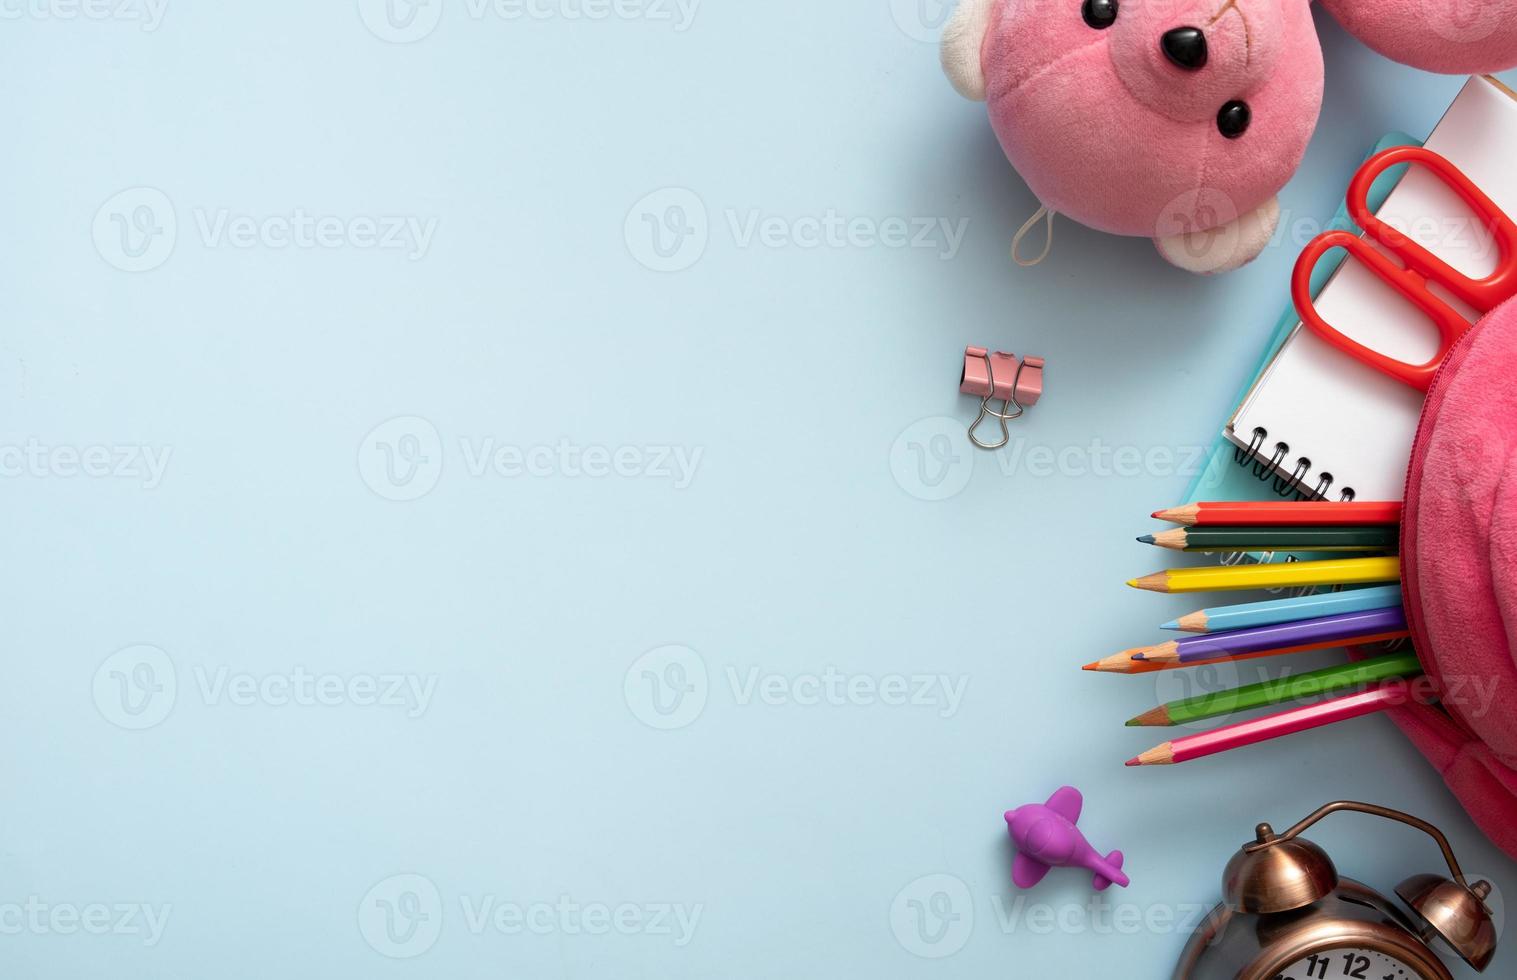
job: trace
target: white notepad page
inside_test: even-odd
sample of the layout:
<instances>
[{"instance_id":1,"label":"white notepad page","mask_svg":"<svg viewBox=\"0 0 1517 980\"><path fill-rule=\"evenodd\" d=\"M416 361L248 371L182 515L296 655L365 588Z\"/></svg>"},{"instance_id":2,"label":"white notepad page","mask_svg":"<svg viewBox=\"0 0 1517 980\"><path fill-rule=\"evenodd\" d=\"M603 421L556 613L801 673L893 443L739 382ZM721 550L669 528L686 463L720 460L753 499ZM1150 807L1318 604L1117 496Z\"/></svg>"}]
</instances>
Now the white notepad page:
<instances>
[{"instance_id":1,"label":"white notepad page","mask_svg":"<svg viewBox=\"0 0 1517 980\"><path fill-rule=\"evenodd\" d=\"M1288 447L1278 468L1288 475L1304 460L1311 462L1302 481L1309 490L1326 474L1332 475L1330 498L1350 487L1359 500L1400 500L1424 394L1338 351L1299 324L1243 401L1225 431L1227 439L1247 449L1258 427L1267 433L1258 454L1268 461L1282 442ZM1425 144L1450 160L1508 215L1517 215L1517 97L1489 78L1471 77ZM1434 356L1439 338L1434 323L1356 260L1348 258L1320 292L1315 305L1326 322L1369 347L1411 363L1422 363ZM1462 272L1478 278L1493 271L1498 257L1489 234L1459 197L1424 168L1414 165L1389 195L1377 215ZM1474 319L1474 313L1455 300L1451 303Z\"/></svg>"}]
</instances>

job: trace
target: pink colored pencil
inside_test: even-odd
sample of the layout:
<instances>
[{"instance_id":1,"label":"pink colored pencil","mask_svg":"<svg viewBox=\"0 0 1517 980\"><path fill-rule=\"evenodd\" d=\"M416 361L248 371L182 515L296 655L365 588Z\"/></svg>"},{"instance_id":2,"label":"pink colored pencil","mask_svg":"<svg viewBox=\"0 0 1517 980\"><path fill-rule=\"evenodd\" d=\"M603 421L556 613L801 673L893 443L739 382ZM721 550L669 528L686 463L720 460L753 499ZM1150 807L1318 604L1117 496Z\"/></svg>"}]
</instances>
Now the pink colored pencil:
<instances>
[{"instance_id":1,"label":"pink colored pencil","mask_svg":"<svg viewBox=\"0 0 1517 980\"><path fill-rule=\"evenodd\" d=\"M1411 691L1403 679L1384 682L1359 693L1297 708L1169 741L1145 752L1126 763L1128 767L1176 764L1351 719L1415 701Z\"/></svg>"}]
</instances>

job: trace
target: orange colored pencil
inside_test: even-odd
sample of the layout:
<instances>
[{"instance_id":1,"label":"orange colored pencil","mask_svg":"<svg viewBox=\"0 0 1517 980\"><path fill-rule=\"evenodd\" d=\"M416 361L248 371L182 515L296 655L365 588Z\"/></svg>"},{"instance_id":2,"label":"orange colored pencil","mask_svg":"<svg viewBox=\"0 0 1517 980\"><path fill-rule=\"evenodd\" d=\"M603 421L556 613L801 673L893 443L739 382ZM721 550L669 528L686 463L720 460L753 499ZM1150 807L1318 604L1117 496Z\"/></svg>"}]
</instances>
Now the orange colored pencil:
<instances>
[{"instance_id":1,"label":"orange colored pencil","mask_svg":"<svg viewBox=\"0 0 1517 980\"><path fill-rule=\"evenodd\" d=\"M1385 682L1359 693L1297 708L1165 742L1126 762L1127 767L1177 764L1377 712L1396 706L1412 703L1416 700L1406 682L1400 679Z\"/></svg>"},{"instance_id":2,"label":"orange colored pencil","mask_svg":"<svg viewBox=\"0 0 1517 980\"><path fill-rule=\"evenodd\" d=\"M1102 660L1084 665L1081 669L1088 671L1127 674L1144 674L1158 671L1180 669L1218 664L1239 662L1272 656L1287 652L1302 652L1300 651L1271 651L1241 655L1220 657L1187 663L1144 661L1130 659L1131 655L1141 652L1148 648L1134 648Z\"/></svg>"},{"instance_id":3,"label":"orange colored pencil","mask_svg":"<svg viewBox=\"0 0 1517 980\"><path fill-rule=\"evenodd\" d=\"M1409 629L1320 641L1294 646L1285 646L1258 652L1268 655L1283 655L1352 646L1369 645L1407 638L1410 634ZM1208 661L1185 661L1179 645L1175 640L1152 647L1140 648L1135 653L1145 661L1190 663Z\"/></svg>"},{"instance_id":4,"label":"orange colored pencil","mask_svg":"<svg viewBox=\"0 0 1517 980\"><path fill-rule=\"evenodd\" d=\"M1186 526L1227 526L1250 527L1273 526L1351 526L1396 524L1401 521L1402 505L1401 501L1264 501L1260 502L1201 502L1154 512L1153 517Z\"/></svg>"}]
</instances>

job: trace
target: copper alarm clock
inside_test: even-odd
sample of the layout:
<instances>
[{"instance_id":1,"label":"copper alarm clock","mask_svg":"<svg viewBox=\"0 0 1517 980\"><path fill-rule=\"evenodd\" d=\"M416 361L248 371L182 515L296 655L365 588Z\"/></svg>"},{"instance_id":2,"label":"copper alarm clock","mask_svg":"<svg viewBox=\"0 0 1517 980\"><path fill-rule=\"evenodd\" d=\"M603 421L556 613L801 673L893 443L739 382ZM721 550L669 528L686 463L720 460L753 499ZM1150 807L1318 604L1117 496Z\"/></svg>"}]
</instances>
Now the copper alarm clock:
<instances>
[{"instance_id":1,"label":"copper alarm clock","mask_svg":"<svg viewBox=\"0 0 1517 980\"><path fill-rule=\"evenodd\" d=\"M1341 801L1325 805L1280 835L1267 824L1258 825L1255 838L1230 859L1223 876L1223 902L1212 911L1188 944L1174 973L1175 980L1453 980L1431 945L1439 939L1478 971L1484 971L1495 953L1496 930L1485 900L1492 890L1488 881L1467 882L1444 835L1430 823L1402 812L1364 803ZM1348 810L1387 818L1418 828L1434 838L1442 850L1452 878L1429 874L1412 875L1396 888L1409 913L1367 886L1339 875L1327 852L1299 834L1331 813Z\"/></svg>"}]
</instances>

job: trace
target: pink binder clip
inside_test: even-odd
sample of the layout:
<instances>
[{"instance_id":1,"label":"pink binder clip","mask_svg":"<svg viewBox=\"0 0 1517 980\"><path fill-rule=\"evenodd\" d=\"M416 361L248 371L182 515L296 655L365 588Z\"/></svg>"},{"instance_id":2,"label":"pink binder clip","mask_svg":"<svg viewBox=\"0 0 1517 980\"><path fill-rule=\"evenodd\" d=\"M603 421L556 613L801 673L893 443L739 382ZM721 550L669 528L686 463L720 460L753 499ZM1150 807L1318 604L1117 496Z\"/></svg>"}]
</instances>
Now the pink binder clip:
<instances>
[{"instance_id":1,"label":"pink binder clip","mask_svg":"<svg viewBox=\"0 0 1517 980\"><path fill-rule=\"evenodd\" d=\"M987 450L995 450L1006 446L1010 440L1007 423L1018 418L1042 396L1045 359L1030 356L1020 360L1014 354L1003 352L992 353L981 347L967 347L960 386L961 393L981 396L980 414L968 430L969 439L978 447ZM998 420L1002 435L1001 442L991 444L980 441L976 431L988 416ZM1002 403L999 411L991 407L991 402L998 400Z\"/></svg>"}]
</instances>

